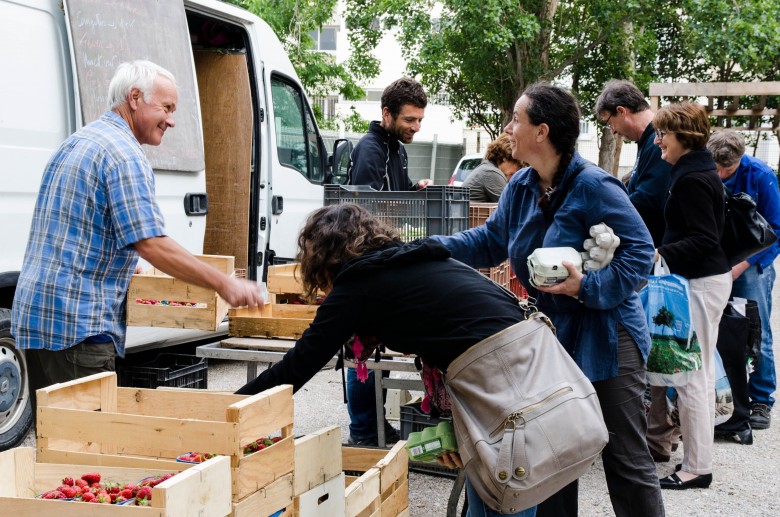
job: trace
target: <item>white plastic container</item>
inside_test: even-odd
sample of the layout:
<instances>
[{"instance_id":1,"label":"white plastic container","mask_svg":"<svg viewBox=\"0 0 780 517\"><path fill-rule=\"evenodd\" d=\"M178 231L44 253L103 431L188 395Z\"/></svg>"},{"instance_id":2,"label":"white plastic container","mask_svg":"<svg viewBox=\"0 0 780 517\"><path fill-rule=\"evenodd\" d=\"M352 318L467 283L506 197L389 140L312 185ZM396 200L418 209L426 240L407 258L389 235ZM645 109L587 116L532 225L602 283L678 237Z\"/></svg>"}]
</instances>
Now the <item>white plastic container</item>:
<instances>
[{"instance_id":1,"label":"white plastic container","mask_svg":"<svg viewBox=\"0 0 780 517\"><path fill-rule=\"evenodd\" d=\"M529 273L530 282L536 287L543 286L552 286L562 282L567 278L569 274L567 269L561 263L565 261L570 262L579 270L582 271L582 257L574 248L568 247L556 247L554 248L538 248L528 257L527 262Z\"/></svg>"}]
</instances>

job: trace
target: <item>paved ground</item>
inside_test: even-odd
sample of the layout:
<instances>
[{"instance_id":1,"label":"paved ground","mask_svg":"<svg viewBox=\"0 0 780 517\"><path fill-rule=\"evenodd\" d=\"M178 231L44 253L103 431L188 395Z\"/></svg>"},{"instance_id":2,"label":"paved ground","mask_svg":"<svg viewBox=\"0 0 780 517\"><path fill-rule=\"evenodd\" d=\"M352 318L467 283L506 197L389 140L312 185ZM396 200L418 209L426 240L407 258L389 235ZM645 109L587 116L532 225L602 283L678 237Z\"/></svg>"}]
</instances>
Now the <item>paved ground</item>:
<instances>
[{"instance_id":1,"label":"paved ground","mask_svg":"<svg viewBox=\"0 0 780 517\"><path fill-rule=\"evenodd\" d=\"M701 516L724 515L732 517L780 516L780 492L777 488L780 477L780 416L775 412L773 425L770 429L754 432L754 445L747 446L721 441L716 442L714 450L714 482L708 490L664 491L665 510L669 516ZM295 435L305 434L327 426L341 424L343 442L348 436L348 414L342 400L341 374L332 370L323 370L310 383L295 395ZM452 480L423 474L410 473L410 504L412 516L444 516ZM580 481L580 515L597 517L612 514L601 466L598 462ZM209 389L232 390L241 386L246 380L245 364L211 360L209 368ZM682 461L681 448L668 464L658 464L659 476L669 475L675 464ZM780 316L776 313L771 320L776 341L780 341ZM774 306L779 307L780 288L776 286L774 294ZM24 444L34 446L34 436L29 435Z\"/></svg>"}]
</instances>

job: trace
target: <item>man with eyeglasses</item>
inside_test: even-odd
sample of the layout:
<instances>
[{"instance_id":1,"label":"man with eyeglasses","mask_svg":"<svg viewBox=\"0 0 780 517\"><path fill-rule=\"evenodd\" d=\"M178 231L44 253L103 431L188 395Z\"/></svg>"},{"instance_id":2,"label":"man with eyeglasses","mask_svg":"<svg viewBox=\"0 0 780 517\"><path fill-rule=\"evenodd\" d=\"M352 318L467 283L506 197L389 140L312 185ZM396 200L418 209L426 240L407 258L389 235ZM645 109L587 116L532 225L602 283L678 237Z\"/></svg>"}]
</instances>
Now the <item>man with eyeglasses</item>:
<instances>
[{"instance_id":1,"label":"man with eyeglasses","mask_svg":"<svg viewBox=\"0 0 780 517\"><path fill-rule=\"evenodd\" d=\"M641 91L630 82L622 80L610 80L605 85L596 102L595 109L596 116L609 127L613 134L637 143L637 157L627 185L630 199L642 218L651 234L655 247L659 246L665 230L663 211L670 184L670 176L671 164L662 160L660 148L653 143L655 135L652 125L654 115Z\"/></svg>"}]
</instances>

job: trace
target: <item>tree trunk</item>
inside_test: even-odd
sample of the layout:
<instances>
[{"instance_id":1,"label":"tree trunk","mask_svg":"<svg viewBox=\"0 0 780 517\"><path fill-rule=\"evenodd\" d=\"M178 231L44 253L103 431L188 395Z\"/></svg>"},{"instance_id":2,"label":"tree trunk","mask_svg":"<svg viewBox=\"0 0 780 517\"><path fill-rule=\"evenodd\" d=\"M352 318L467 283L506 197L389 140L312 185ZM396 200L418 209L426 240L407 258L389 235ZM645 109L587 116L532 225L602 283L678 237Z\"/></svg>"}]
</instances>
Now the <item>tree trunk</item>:
<instances>
[{"instance_id":1,"label":"tree trunk","mask_svg":"<svg viewBox=\"0 0 780 517\"><path fill-rule=\"evenodd\" d=\"M604 171L612 171L614 160L616 143L611 131L608 127L604 127L601 129L598 164Z\"/></svg>"},{"instance_id":2,"label":"tree trunk","mask_svg":"<svg viewBox=\"0 0 780 517\"><path fill-rule=\"evenodd\" d=\"M614 152L613 165L610 171L616 178L620 179L619 174L620 157L622 149L623 142L623 138L613 139L615 142L615 148Z\"/></svg>"}]
</instances>

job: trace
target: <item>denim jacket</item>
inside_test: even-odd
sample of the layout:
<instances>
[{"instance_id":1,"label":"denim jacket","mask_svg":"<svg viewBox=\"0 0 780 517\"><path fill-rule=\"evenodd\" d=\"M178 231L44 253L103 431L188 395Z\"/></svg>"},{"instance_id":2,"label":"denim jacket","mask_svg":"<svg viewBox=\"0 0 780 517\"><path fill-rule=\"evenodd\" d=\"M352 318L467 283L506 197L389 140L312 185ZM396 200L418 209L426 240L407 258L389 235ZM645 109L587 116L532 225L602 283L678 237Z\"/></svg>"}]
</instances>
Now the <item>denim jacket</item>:
<instances>
[{"instance_id":1,"label":"denim jacket","mask_svg":"<svg viewBox=\"0 0 780 517\"><path fill-rule=\"evenodd\" d=\"M621 182L596 166L589 163L577 176L546 231L544 214L537 204L539 198L538 173L531 168L523 169L513 176L502 194L496 210L484 225L450 236L436 236L451 252L453 257L475 267L492 267L509 258L513 270L522 284L537 301L538 308L547 314L557 327L559 340L592 382L614 377L618 375L617 342L618 325L622 325L637 344L645 361L650 350L650 338L642 305L635 289L648 277L652 264L654 249L650 234L630 200ZM602 222L610 226L621 241L611 263L603 269L585 273L577 299L567 296L538 292L530 286L526 259L536 249L542 247L570 247L583 251L583 241L589 237L589 227ZM562 182L585 160L576 152Z\"/></svg>"}]
</instances>

